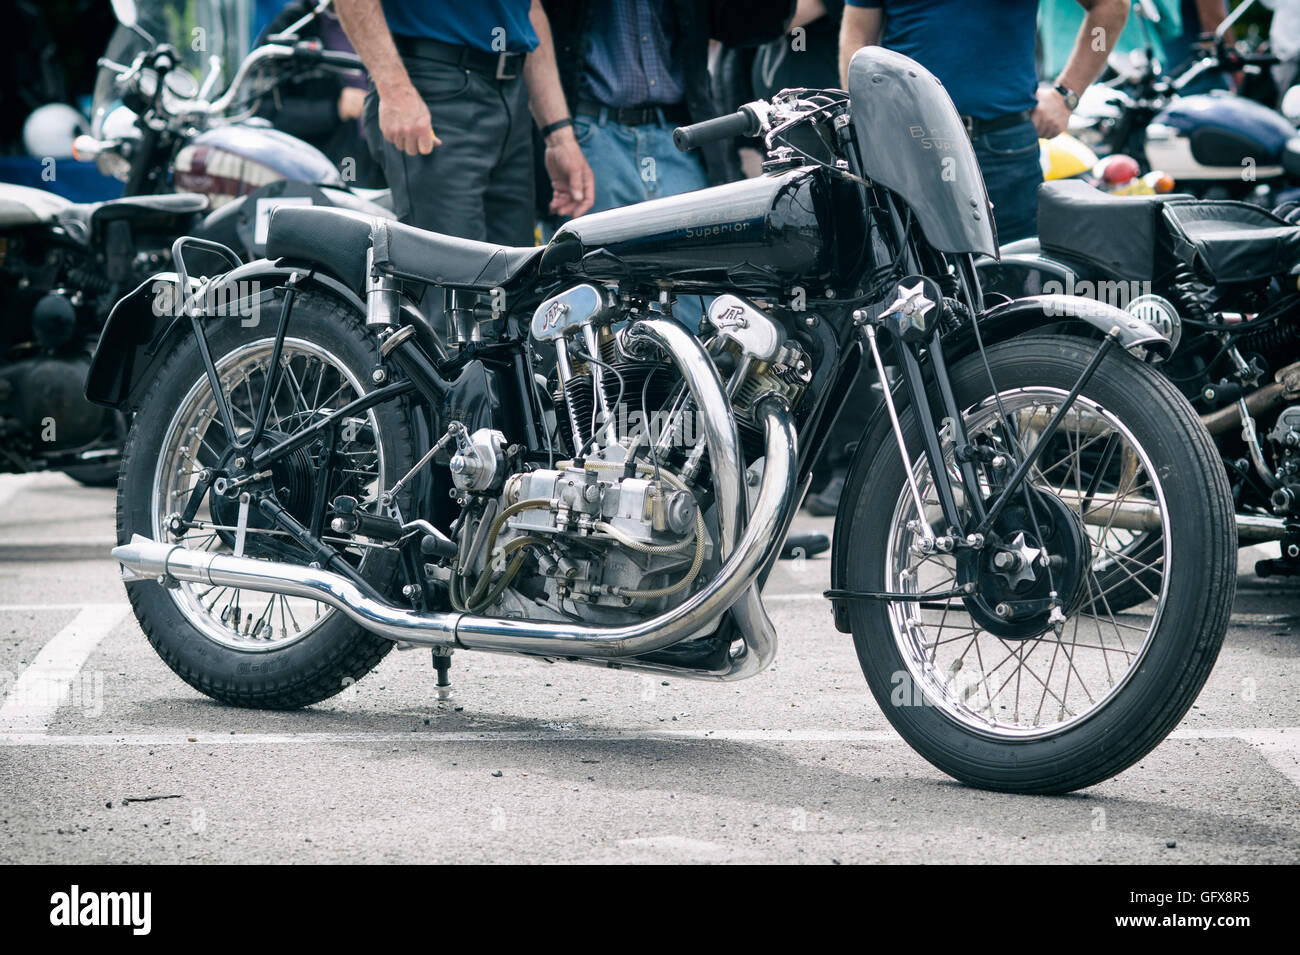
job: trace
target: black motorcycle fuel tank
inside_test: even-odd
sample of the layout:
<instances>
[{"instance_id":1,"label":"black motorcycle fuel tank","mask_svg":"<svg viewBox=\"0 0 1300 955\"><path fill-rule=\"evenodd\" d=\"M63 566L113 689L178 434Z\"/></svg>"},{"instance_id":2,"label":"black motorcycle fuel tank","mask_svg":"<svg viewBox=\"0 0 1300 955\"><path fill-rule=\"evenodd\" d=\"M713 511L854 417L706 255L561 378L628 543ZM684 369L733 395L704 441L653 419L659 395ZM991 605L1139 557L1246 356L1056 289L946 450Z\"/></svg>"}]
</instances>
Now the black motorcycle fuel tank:
<instances>
[{"instance_id":1,"label":"black motorcycle fuel tank","mask_svg":"<svg viewBox=\"0 0 1300 955\"><path fill-rule=\"evenodd\" d=\"M642 281L653 285L700 286L726 285L758 289L779 289L797 281L826 274L832 265L833 219L829 185L821 171L800 168L578 217L560 228L546 248L539 266L544 273L567 272L596 279Z\"/></svg>"}]
</instances>

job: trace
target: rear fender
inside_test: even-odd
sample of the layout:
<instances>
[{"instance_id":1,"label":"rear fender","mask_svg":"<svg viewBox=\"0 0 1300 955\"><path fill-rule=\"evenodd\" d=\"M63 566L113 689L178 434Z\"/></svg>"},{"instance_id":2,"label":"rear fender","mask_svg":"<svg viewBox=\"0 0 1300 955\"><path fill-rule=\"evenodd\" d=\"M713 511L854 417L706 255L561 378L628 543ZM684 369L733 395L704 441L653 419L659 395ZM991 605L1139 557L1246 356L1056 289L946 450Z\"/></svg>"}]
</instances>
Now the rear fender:
<instances>
[{"instance_id":1,"label":"rear fender","mask_svg":"<svg viewBox=\"0 0 1300 955\"><path fill-rule=\"evenodd\" d=\"M313 271L310 267L263 260L252 261L207 283L191 279L185 296L181 294L179 275L172 272L157 273L116 303L101 333L87 377L86 394L89 401L125 412L134 411L161 361L180 336L191 334L189 322L179 308L188 296L199 295L204 305L204 321L239 320L245 322L260 320L259 306L270 300L275 290L297 274L299 288L316 288L340 299L364 316L366 306L352 290L333 276Z\"/></svg>"},{"instance_id":2,"label":"rear fender","mask_svg":"<svg viewBox=\"0 0 1300 955\"><path fill-rule=\"evenodd\" d=\"M1079 276L1079 271L1074 265L1041 253L1036 239L1028 239L1002 247L1001 259L981 258L975 265L984 294L997 294L1012 299L1043 294L1071 292Z\"/></svg>"}]
</instances>

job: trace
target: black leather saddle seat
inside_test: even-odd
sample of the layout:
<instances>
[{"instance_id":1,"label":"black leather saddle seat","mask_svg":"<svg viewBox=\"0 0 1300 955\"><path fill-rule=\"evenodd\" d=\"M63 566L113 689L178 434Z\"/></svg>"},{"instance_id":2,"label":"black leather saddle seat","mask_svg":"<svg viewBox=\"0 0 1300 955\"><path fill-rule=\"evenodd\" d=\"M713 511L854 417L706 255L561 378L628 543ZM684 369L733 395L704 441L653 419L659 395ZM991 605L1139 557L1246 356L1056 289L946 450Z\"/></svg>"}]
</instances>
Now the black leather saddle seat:
<instances>
[{"instance_id":1,"label":"black leather saddle seat","mask_svg":"<svg viewBox=\"0 0 1300 955\"><path fill-rule=\"evenodd\" d=\"M1039 187L1038 224L1040 246L1046 253L1054 252L1085 261L1115 279L1150 280L1156 271L1158 259L1168 243L1161 213L1170 202L1192 198L1180 194L1117 196L1103 192L1080 180L1059 180L1045 183Z\"/></svg>"},{"instance_id":2,"label":"black leather saddle seat","mask_svg":"<svg viewBox=\"0 0 1300 955\"><path fill-rule=\"evenodd\" d=\"M1192 262L1214 282L1240 282L1270 277L1287 272L1300 261L1300 226L1291 225L1262 207L1235 200L1200 200L1184 194L1121 196L1108 195L1076 179L1045 183L1039 190L1039 242L1043 250L1085 260L1115 279L1149 280L1178 260Z\"/></svg>"},{"instance_id":3,"label":"black leather saddle seat","mask_svg":"<svg viewBox=\"0 0 1300 955\"><path fill-rule=\"evenodd\" d=\"M359 293L364 293L366 252L373 244L375 268L399 278L470 290L489 290L512 282L536 267L544 247L511 247L453 237L348 210L314 206L282 206L273 211L268 228L266 252L268 258L283 258L320 264Z\"/></svg>"},{"instance_id":4,"label":"black leather saddle seat","mask_svg":"<svg viewBox=\"0 0 1300 955\"><path fill-rule=\"evenodd\" d=\"M1225 200L1190 200L1171 203L1164 210L1165 217L1184 256L1194 255L1197 266L1217 282L1240 282L1268 278L1287 272L1300 261L1300 226L1292 225L1264 208L1245 202Z\"/></svg>"},{"instance_id":5,"label":"black leather saddle seat","mask_svg":"<svg viewBox=\"0 0 1300 955\"><path fill-rule=\"evenodd\" d=\"M160 222L207 212L209 201L206 196L194 192L123 197L100 202L68 205L58 211L55 218L74 238L88 240L94 229L106 223L123 219L145 221L155 218Z\"/></svg>"}]
</instances>

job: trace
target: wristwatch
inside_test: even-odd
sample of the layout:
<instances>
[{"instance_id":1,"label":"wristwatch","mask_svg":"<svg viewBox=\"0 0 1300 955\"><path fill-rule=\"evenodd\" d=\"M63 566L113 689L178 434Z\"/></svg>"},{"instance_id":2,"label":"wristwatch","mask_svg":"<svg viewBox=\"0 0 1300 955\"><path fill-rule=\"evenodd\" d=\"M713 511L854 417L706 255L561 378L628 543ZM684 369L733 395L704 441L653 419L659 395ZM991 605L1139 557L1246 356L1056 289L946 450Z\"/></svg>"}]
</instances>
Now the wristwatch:
<instances>
[{"instance_id":1,"label":"wristwatch","mask_svg":"<svg viewBox=\"0 0 1300 955\"><path fill-rule=\"evenodd\" d=\"M1063 98L1068 109L1072 112L1077 108L1079 101L1079 95L1072 90L1059 83L1053 87Z\"/></svg>"}]
</instances>

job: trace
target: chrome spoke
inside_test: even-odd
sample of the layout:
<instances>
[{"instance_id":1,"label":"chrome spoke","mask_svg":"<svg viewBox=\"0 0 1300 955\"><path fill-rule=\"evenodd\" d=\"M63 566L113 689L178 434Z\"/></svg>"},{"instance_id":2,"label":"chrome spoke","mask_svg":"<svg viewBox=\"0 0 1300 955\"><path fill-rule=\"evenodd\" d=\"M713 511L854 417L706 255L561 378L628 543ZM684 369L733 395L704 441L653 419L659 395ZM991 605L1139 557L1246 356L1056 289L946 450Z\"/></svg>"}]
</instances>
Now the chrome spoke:
<instances>
[{"instance_id":1,"label":"chrome spoke","mask_svg":"<svg viewBox=\"0 0 1300 955\"><path fill-rule=\"evenodd\" d=\"M1167 515L1160 483L1126 427L1105 409L1080 397L1032 472L1031 482L1041 493L1058 494L1068 509L1082 518L1086 496L1097 495L1089 507L1098 511L1094 523L1082 524L1092 548L1087 567L1075 568L1079 608L1069 612L1063 626L1023 638L1000 637L979 623L963 599L927 596L926 606L891 604L889 612L895 638L913 678L923 688L927 701L943 708L955 719L996 735L1035 736L1082 719L1106 703L1140 663L1157 622L1168 571ZM959 578L954 554L912 553L915 532L906 527L905 516L914 510L905 487L900 495L891 532L886 588L922 597L954 589ZM1045 389L1008 392L1000 396L1016 429L1020 455L1032 448L1042 427L1060 405L1058 393ZM988 440L995 446L1012 447L989 400L968 412L967 428L972 440ZM1131 501L1159 516L1159 530L1141 532L1114 527L1122 506ZM914 462L914 471L929 522L938 518L937 496L925 458ZM1121 587L1132 587L1140 606L1127 601L1118 613L1112 599ZM952 467L950 477L960 507L968 498L959 472ZM979 468L980 495L990 496L989 474Z\"/></svg>"},{"instance_id":2,"label":"chrome spoke","mask_svg":"<svg viewBox=\"0 0 1300 955\"><path fill-rule=\"evenodd\" d=\"M191 624L219 643L242 650L257 651L283 646L312 632L335 612L319 601L184 583L168 591ZM168 539L164 520L187 503L204 468L191 448L203 448L215 465L234 436L225 434L206 378L201 378L182 401L165 436L155 479L154 538ZM316 344L297 339L285 339L277 381L268 398L267 430L280 435L292 434L318 421L332 401L348 402L365 391L343 362ZM270 339L239 347L218 360L218 375L241 433L250 432L270 381ZM330 484L365 492L379 483L384 468L374 411L364 415L365 429L351 438L342 455L331 466ZM215 553L232 553L236 528L207 497L179 542L186 546ZM300 551L290 535L277 527L251 526L246 528L246 556L291 562ZM335 537L322 537L358 564L376 544ZM310 454L295 467L315 472L323 460Z\"/></svg>"}]
</instances>

